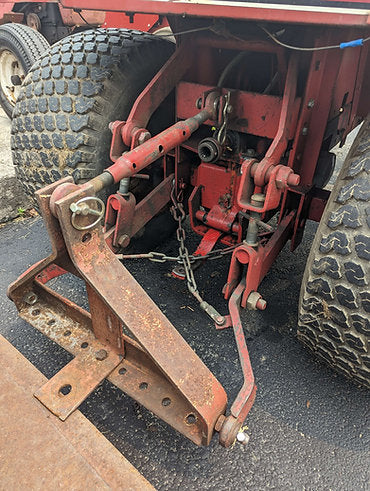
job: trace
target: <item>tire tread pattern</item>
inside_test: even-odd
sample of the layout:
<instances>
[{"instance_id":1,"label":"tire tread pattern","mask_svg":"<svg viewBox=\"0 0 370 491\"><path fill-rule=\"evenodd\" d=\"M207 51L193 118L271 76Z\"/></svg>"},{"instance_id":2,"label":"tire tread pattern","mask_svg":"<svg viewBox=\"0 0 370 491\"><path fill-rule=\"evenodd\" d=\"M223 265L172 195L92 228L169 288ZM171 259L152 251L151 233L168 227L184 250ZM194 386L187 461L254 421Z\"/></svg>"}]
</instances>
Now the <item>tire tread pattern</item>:
<instances>
[{"instance_id":1,"label":"tire tread pattern","mask_svg":"<svg viewBox=\"0 0 370 491\"><path fill-rule=\"evenodd\" d=\"M23 54L23 58L26 63L27 70L29 70L32 66L50 46L48 42L42 34L35 30L25 25L14 23L1 25L0 29L2 36L9 38L16 44L19 50Z\"/></svg>"},{"instance_id":2,"label":"tire tread pattern","mask_svg":"<svg viewBox=\"0 0 370 491\"><path fill-rule=\"evenodd\" d=\"M72 175L76 182L83 182L94 177L110 164L109 153L111 134L107 124L112 120L126 118L134 100L173 52L173 43L149 34L134 30L112 28L89 30L69 36L54 44L34 65L25 79L13 113L11 144L16 173L27 194L33 197L36 190L65 176Z\"/></svg>"},{"instance_id":3,"label":"tire tread pattern","mask_svg":"<svg viewBox=\"0 0 370 491\"><path fill-rule=\"evenodd\" d=\"M298 338L317 356L322 359L338 371L362 385L370 387L370 357L369 353L370 335L370 295L369 291L370 275L370 205L370 115L361 127L345 161L330 197L318 228L307 263L301 290L298 325Z\"/></svg>"},{"instance_id":4,"label":"tire tread pattern","mask_svg":"<svg viewBox=\"0 0 370 491\"><path fill-rule=\"evenodd\" d=\"M42 34L27 26L15 23L0 25L0 50L6 49L12 52L20 62L25 73L28 73L32 66L49 47L49 44ZM7 115L11 118L14 106L13 102L9 100L7 96L1 89L0 92L0 103Z\"/></svg>"}]
</instances>

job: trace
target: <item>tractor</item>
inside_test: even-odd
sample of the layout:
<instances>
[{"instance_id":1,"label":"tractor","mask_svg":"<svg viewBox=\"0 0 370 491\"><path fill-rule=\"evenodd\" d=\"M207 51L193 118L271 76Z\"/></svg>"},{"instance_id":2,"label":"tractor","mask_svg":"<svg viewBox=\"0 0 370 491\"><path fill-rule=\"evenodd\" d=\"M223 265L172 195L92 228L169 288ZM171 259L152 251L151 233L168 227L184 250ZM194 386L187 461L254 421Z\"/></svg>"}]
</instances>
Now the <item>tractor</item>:
<instances>
[{"instance_id":1,"label":"tractor","mask_svg":"<svg viewBox=\"0 0 370 491\"><path fill-rule=\"evenodd\" d=\"M288 241L293 252L301 243L307 219L319 222L303 278L298 309L298 337L312 353L355 382L369 387L370 237L370 139L370 55L369 4L360 1L304 0L290 4L281 0L261 1L180 0L172 3L155 0L61 0L63 8L127 13L134 19L136 14L154 14L166 18L172 32L161 36L124 28L93 28L67 36L44 52L24 79L14 110L12 125L12 151L16 172L27 193L35 196L51 241L52 254L30 268L9 286L8 295L16 305L20 316L75 357L34 394L58 418L65 420L105 378L199 446L208 445L216 431L224 448L249 439L242 427L258 393L252 369L240 313L243 308L262 312L269 307L269 298L259 294L259 285ZM215 335L222 335L222 329L233 329L244 382L235 399L229 402L225 389L126 268L129 261L169 262L173 275L185 284L215 327ZM217 257L230 265L222 292L229 311L218 312L207 293L199 290L196 279L204 262ZM48 281L68 273L84 281L89 305L88 312L48 286ZM331 190L327 186L335 167L334 145L343 145L348 134L359 125L358 133ZM160 244L176 231L178 255L169 256L160 251ZM190 229L201 238L196 251L187 249L186 231Z\"/></svg>"}]
</instances>

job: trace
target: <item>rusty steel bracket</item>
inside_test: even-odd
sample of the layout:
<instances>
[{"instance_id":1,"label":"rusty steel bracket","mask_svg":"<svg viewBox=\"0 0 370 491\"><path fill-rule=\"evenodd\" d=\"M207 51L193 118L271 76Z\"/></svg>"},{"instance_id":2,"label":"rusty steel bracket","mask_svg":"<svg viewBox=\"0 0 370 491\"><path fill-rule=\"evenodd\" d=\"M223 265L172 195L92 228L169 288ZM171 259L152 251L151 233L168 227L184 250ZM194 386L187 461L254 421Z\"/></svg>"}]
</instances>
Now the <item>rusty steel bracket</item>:
<instances>
[{"instance_id":1,"label":"rusty steel bracket","mask_svg":"<svg viewBox=\"0 0 370 491\"><path fill-rule=\"evenodd\" d=\"M103 344L99 343L95 339L88 342L85 341L80 344L81 352L34 394L50 411L64 421L108 375L120 364L122 357L108 349Z\"/></svg>"},{"instance_id":2,"label":"rusty steel bracket","mask_svg":"<svg viewBox=\"0 0 370 491\"><path fill-rule=\"evenodd\" d=\"M227 402L226 393L221 385L150 298L108 247L100 225L86 232L74 229L71 223L70 205L87 194L83 189L71 186L72 178L66 178L37 192L37 198L49 235L53 251L50 256L34 265L9 287L8 295L15 303L21 317L73 354L75 358L35 394L51 411L63 419L68 416L97 385L105 377L114 384L198 445L208 445L211 439L217 420L224 414ZM48 280L66 271L80 277L86 284L90 313L55 292L45 284ZM53 208L57 215L56 219L50 209L51 194L62 184L68 184L70 193L54 202Z\"/></svg>"},{"instance_id":3,"label":"rusty steel bracket","mask_svg":"<svg viewBox=\"0 0 370 491\"><path fill-rule=\"evenodd\" d=\"M171 174L158 185L144 198L140 202L136 204L136 199L132 193L128 193L124 196L118 193L110 196L107 201L105 221L105 236L109 246L113 249L123 247L127 247L132 237L151 220L154 216L158 214L170 200L171 190L173 186L174 174Z\"/></svg>"},{"instance_id":4,"label":"rusty steel bracket","mask_svg":"<svg viewBox=\"0 0 370 491\"><path fill-rule=\"evenodd\" d=\"M259 173L259 169L264 168L264 161L258 162L253 159L244 159L241 164L241 174L240 185L237 194L237 204L241 209L251 211L256 211L261 214L278 207L282 193L290 186L297 186L299 183L299 176L294 173L292 169L284 165L271 165L265 173L265 199L263 205L259 207L253 205L251 198L254 193L255 187L255 176Z\"/></svg>"},{"instance_id":5,"label":"rusty steel bracket","mask_svg":"<svg viewBox=\"0 0 370 491\"><path fill-rule=\"evenodd\" d=\"M265 245L260 244L256 247L244 243L236 248L232 254L227 281L224 287L223 292L225 298L229 299L244 275L246 279L245 286L241 301L241 306L256 309L263 310L266 306L265 301L261 302L261 297L256 295L259 285L269 270L283 246L292 234L296 212L292 211L282 219L277 228ZM246 272L243 271L246 266Z\"/></svg>"}]
</instances>

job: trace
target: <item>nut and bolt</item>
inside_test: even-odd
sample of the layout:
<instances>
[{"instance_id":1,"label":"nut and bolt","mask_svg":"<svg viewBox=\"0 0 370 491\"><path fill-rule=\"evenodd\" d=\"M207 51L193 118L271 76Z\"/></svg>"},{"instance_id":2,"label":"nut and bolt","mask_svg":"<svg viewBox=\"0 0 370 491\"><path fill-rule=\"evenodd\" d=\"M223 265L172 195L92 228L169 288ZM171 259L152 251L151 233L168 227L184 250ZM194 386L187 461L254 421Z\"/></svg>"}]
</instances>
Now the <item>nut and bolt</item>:
<instances>
[{"instance_id":1,"label":"nut and bolt","mask_svg":"<svg viewBox=\"0 0 370 491\"><path fill-rule=\"evenodd\" d=\"M249 435L242 431L240 431L237 435L236 440L243 445L247 445L248 443L250 438Z\"/></svg>"},{"instance_id":2,"label":"nut and bolt","mask_svg":"<svg viewBox=\"0 0 370 491\"><path fill-rule=\"evenodd\" d=\"M290 186L298 186L300 182L300 177L298 174L292 173L288 176L287 183Z\"/></svg>"},{"instance_id":3,"label":"nut and bolt","mask_svg":"<svg viewBox=\"0 0 370 491\"><path fill-rule=\"evenodd\" d=\"M140 145L142 144L151 138L150 132L146 131L140 134L138 138L138 145Z\"/></svg>"},{"instance_id":4,"label":"nut and bolt","mask_svg":"<svg viewBox=\"0 0 370 491\"><path fill-rule=\"evenodd\" d=\"M307 106L309 109L313 108L315 104L315 103L314 99L312 99L308 101Z\"/></svg>"},{"instance_id":5,"label":"nut and bolt","mask_svg":"<svg viewBox=\"0 0 370 491\"><path fill-rule=\"evenodd\" d=\"M262 298L261 298L256 302L256 306L258 310L265 310L267 305L267 302Z\"/></svg>"},{"instance_id":6,"label":"nut and bolt","mask_svg":"<svg viewBox=\"0 0 370 491\"><path fill-rule=\"evenodd\" d=\"M251 204L256 207L262 208L265 201L265 194L261 193L256 193L251 196Z\"/></svg>"},{"instance_id":7,"label":"nut and bolt","mask_svg":"<svg viewBox=\"0 0 370 491\"><path fill-rule=\"evenodd\" d=\"M127 234L123 234L118 238L117 242L120 247L124 248L128 246L130 242L130 238Z\"/></svg>"},{"instance_id":8,"label":"nut and bolt","mask_svg":"<svg viewBox=\"0 0 370 491\"><path fill-rule=\"evenodd\" d=\"M263 310L267 307L267 303L258 292L254 291L249 294L249 295L247 299L247 308L254 310Z\"/></svg>"},{"instance_id":9,"label":"nut and bolt","mask_svg":"<svg viewBox=\"0 0 370 491\"><path fill-rule=\"evenodd\" d=\"M304 126L302 130L302 135L305 136L308 134L308 127L306 126Z\"/></svg>"},{"instance_id":10,"label":"nut and bolt","mask_svg":"<svg viewBox=\"0 0 370 491\"><path fill-rule=\"evenodd\" d=\"M215 318L215 322L216 324L221 326L222 325L225 323L225 317L223 316L218 316Z\"/></svg>"},{"instance_id":11,"label":"nut and bolt","mask_svg":"<svg viewBox=\"0 0 370 491\"><path fill-rule=\"evenodd\" d=\"M33 305L38 302L38 296L33 291L29 291L23 298L23 301L27 304L32 306Z\"/></svg>"},{"instance_id":12,"label":"nut and bolt","mask_svg":"<svg viewBox=\"0 0 370 491\"><path fill-rule=\"evenodd\" d=\"M106 359L108 356L107 350L101 349L96 352L95 357L98 361L102 361Z\"/></svg>"}]
</instances>

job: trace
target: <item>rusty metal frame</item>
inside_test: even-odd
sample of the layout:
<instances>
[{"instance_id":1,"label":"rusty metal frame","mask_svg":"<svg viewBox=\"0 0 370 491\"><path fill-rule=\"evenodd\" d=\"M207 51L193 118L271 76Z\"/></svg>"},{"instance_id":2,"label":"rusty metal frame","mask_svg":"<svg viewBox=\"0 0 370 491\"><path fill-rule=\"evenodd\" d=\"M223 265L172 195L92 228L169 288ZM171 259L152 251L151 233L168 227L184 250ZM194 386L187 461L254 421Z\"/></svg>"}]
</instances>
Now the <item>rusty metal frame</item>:
<instances>
[{"instance_id":1,"label":"rusty metal frame","mask_svg":"<svg viewBox=\"0 0 370 491\"><path fill-rule=\"evenodd\" d=\"M225 39L220 35L196 35L189 43L181 42L173 55L137 98L126 121L117 121L110 124L112 134L111 157L114 163L100 175L79 187L67 178L36 193L53 246L53 254L34 266L9 287L9 296L16 304L22 317L76 356L34 395L61 419L66 419L103 379L108 379L198 445L208 445L215 430L220 432L220 442L226 447L232 444L254 401L256 387L240 316L240 308L245 307L263 310L267 305L258 292L259 285L286 242L292 237L292 248L296 247L307 216L319 217L326 195L314 196L311 186L333 99L324 95L327 88L332 92L341 62L341 51L314 52L310 58L293 53L288 57L281 47L266 41L243 40L235 36ZM168 203L171 189L184 193L189 182L195 187L188 202L192 228L205 237L195 254L208 254L218 240L226 244L238 245L233 251L224 295L229 301L229 315L218 329L233 327L244 378L244 383L231 407L229 416L224 415L228 399L224 389L113 253L112 249L127 245L131 238ZM217 66L212 73L212 55L201 58L198 64L193 63L192 52L195 46L210 53L218 49L247 50L277 54L280 79L285 81L283 97L260 94L209 86L204 83L216 79ZM243 147L219 154L222 164L232 176L230 180L230 199L208 192L209 206L203 206L202 193L209 182L212 165L207 166L205 182L189 174L193 155L197 148L197 137L187 143L188 138L201 126L214 124L257 137L256 153L237 154ZM129 178L173 151L174 163L164 173L164 180L137 205L133 194L111 196L108 201L105 231L100 225L76 229L71 213L82 199L90 199L99 191L124 178ZM52 291L47 285L49 280L66 272L79 276L86 284L90 314ZM151 115L175 87L177 91L177 118L183 119L152 138L146 127ZM283 11L291 21L311 22L318 12L306 20L295 10L283 9L279 12L233 5L233 18L250 19L249 14L265 12L268 16L262 20L277 20ZM160 6L176 15L182 7L196 15L204 11L202 2L185 4L181 1ZM317 46L336 44L339 30L330 29L316 38ZM305 91L297 96L298 62L307 76ZM264 223L280 206L280 215L276 230ZM224 2L214 2L212 16L217 17L226 12ZM333 21L334 16L320 12L320 22ZM137 0L145 9L161 3ZM181 157L193 151L187 167ZM248 106L253 113L249 122L244 118ZM359 78L365 72L364 56L359 69ZM246 155L265 155L260 162ZM358 84L354 102L357 107L360 95ZM218 172L215 180L218 186L224 177ZM88 216L81 215L81 225L88 224ZM258 226L267 227L268 233L259 233ZM354 114L344 113L341 118L354 118ZM201 111L192 117L194 105ZM209 68L212 74L209 78L203 75ZM280 165L285 155L289 165ZM355 18L362 24L364 20L360 15ZM226 117L227 108L234 116ZM115 0L108 4L119 6ZM297 188L301 176L302 186ZM350 16L343 16L350 23Z\"/></svg>"},{"instance_id":2,"label":"rusty metal frame","mask_svg":"<svg viewBox=\"0 0 370 491\"><path fill-rule=\"evenodd\" d=\"M105 377L198 445L209 444L217 420L225 411L227 400L224 389L136 281L114 255L105 242L101 226L89 232L75 230L71 225L69 206L82 191L73 192L55 203L58 220L50 213L50 196L60 184L72 182L72 178L67 178L37 192L37 197L49 235L53 251L49 257L33 266L9 287L8 294L17 306L21 317L75 355L74 359L37 392L36 397L62 419L66 418ZM90 314L54 292L44 284L49 278L63 273L64 270L79 275L86 283L90 309ZM63 389L69 387L71 391L64 396ZM164 339L168 349L163 349Z\"/></svg>"},{"instance_id":3,"label":"rusty metal frame","mask_svg":"<svg viewBox=\"0 0 370 491\"><path fill-rule=\"evenodd\" d=\"M170 15L176 15L184 17L192 16L210 18L227 18L271 22L344 26L361 25L366 26L369 21L369 14L368 10L355 9L356 2L348 2L352 9L330 8L330 0L327 7L315 7L311 5L298 6L286 4L283 8L272 1L268 4L261 4L242 2L215 1L211 3L207 1L192 1L164 2L157 0L126 0L124 4L119 0L107 0L103 7L100 0L61 0L62 5L71 8L75 7L106 10L151 13Z\"/></svg>"},{"instance_id":4,"label":"rusty metal frame","mask_svg":"<svg viewBox=\"0 0 370 491\"><path fill-rule=\"evenodd\" d=\"M108 244L112 249L122 247L127 247L132 237L150 221L155 216L159 213L170 200L170 196L174 181L174 175L172 174L166 178L157 186L144 198L137 204L134 196L131 192L124 196L118 193L109 196L106 207L105 226L105 237Z\"/></svg>"}]
</instances>

